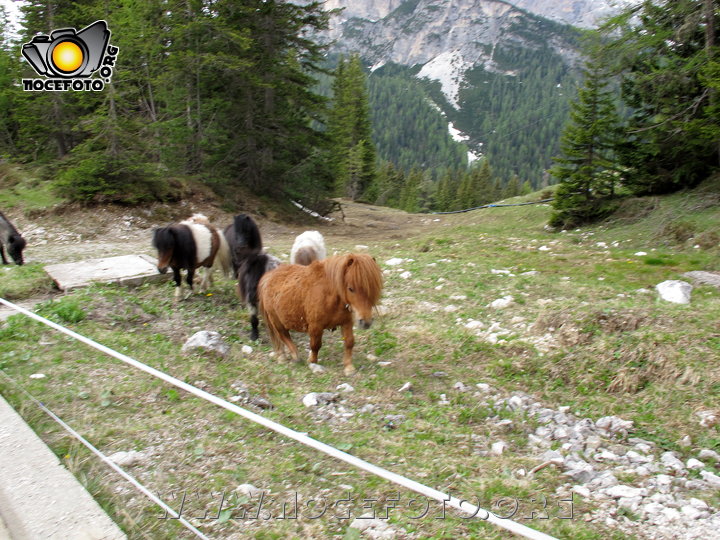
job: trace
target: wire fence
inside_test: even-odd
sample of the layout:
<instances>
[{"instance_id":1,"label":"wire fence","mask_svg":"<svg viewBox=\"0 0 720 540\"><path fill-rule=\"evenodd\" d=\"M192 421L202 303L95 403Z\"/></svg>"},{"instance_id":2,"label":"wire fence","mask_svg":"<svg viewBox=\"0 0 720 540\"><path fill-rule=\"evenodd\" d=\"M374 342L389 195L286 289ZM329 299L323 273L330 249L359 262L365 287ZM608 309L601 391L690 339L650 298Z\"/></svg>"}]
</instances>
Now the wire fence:
<instances>
[{"instance_id":1,"label":"wire fence","mask_svg":"<svg viewBox=\"0 0 720 540\"><path fill-rule=\"evenodd\" d=\"M196 396L223 408L311 448L422 495L430 499L440 502L474 518L481 519L521 536L534 540L555 540L551 536L511 520L498 517L491 512L462 499L455 497L368 462L308 436L227 401L105 346L4 299L0 297L0 303L22 314L101 352Z\"/></svg>"}]
</instances>

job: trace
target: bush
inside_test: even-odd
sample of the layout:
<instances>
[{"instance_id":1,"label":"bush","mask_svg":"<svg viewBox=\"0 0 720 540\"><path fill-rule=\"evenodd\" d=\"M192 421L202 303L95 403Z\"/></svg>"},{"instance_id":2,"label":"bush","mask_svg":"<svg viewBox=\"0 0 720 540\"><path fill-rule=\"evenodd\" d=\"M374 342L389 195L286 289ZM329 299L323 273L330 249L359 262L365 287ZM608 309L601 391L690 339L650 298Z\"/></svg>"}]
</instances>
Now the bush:
<instances>
[{"instance_id":1,"label":"bush","mask_svg":"<svg viewBox=\"0 0 720 540\"><path fill-rule=\"evenodd\" d=\"M139 159L134 162L128 158L123 159L109 158L100 153L73 157L55 182L55 189L59 195L67 198L72 201L86 204L93 203L114 203L135 204L146 201L161 200L166 196L169 190L167 183L149 170Z\"/></svg>"}]
</instances>

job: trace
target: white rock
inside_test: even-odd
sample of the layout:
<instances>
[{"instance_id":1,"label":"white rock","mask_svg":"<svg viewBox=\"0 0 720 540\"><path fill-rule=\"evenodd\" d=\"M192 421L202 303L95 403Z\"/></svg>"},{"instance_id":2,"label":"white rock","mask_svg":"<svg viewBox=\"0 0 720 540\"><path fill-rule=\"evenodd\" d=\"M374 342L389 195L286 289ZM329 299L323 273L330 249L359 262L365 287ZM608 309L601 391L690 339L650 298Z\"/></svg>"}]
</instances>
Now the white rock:
<instances>
[{"instance_id":1,"label":"white rock","mask_svg":"<svg viewBox=\"0 0 720 540\"><path fill-rule=\"evenodd\" d=\"M660 459L661 463L667 467L675 470L679 472L684 471L685 467L683 463L673 453L668 451L663 453Z\"/></svg>"},{"instance_id":2,"label":"white rock","mask_svg":"<svg viewBox=\"0 0 720 540\"><path fill-rule=\"evenodd\" d=\"M440 394L440 399L438 402L439 405L449 405L450 403L450 402L447 398L446 394Z\"/></svg>"},{"instance_id":3,"label":"white rock","mask_svg":"<svg viewBox=\"0 0 720 540\"><path fill-rule=\"evenodd\" d=\"M686 464L687 468L693 470L697 470L704 469L705 465L704 463L694 458L690 458L687 462Z\"/></svg>"},{"instance_id":4,"label":"white rock","mask_svg":"<svg viewBox=\"0 0 720 540\"><path fill-rule=\"evenodd\" d=\"M502 269L502 270L495 269L491 269L491 273L494 274L510 274L510 270L506 270Z\"/></svg>"},{"instance_id":5,"label":"white rock","mask_svg":"<svg viewBox=\"0 0 720 540\"><path fill-rule=\"evenodd\" d=\"M352 392L354 391L354 387L347 383L342 383L336 386L336 390L346 393Z\"/></svg>"},{"instance_id":6,"label":"white rock","mask_svg":"<svg viewBox=\"0 0 720 540\"><path fill-rule=\"evenodd\" d=\"M582 497L586 499L589 499L591 494L590 490L586 487L581 485L576 485L572 487L572 492L576 493Z\"/></svg>"},{"instance_id":7,"label":"white rock","mask_svg":"<svg viewBox=\"0 0 720 540\"><path fill-rule=\"evenodd\" d=\"M491 389L490 385L489 385L485 383L477 383L476 386L480 392L487 393L489 393Z\"/></svg>"},{"instance_id":8,"label":"white rock","mask_svg":"<svg viewBox=\"0 0 720 540\"><path fill-rule=\"evenodd\" d=\"M487 306L494 309L503 309L508 307L514 303L514 299L511 295L507 295L503 297L495 300Z\"/></svg>"},{"instance_id":9,"label":"white rock","mask_svg":"<svg viewBox=\"0 0 720 540\"><path fill-rule=\"evenodd\" d=\"M703 515L702 511L695 508L689 505L686 505L681 507L680 511L685 518L693 520L698 519Z\"/></svg>"},{"instance_id":10,"label":"white rock","mask_svg":"<svg viewBox=\"0 0 720 540\"><path fill-rule=\"evenodd\" d=\"M548 246L544 245L540 247L539 246L538 251L550 251L550 248Z\"/></svg>"},{"instance_id":11,"label":"white rock","mask_svg":"<svg viewBox=\"0 0 720 540\"><path fill-rule=\"evenodd\" d=\"M230 348L222 339L218 332L210 331L199 331L189 338L182 347L182 352L185 353L191 352L197 350L206 350L217 354L224 357L228 354Z\"/></svg>"},{"instance_id":12,"label":"white rock","mask_svg":"<svg viewBox=\"0 0 720 540\"><path fill-rule=\"evenodd\" d=\"M708 504L704 501L696 498L690 498L689 502L690 506L691 506L699 510L708 510L709 508Z\"/></svg>"},{"instance_id":13,"label":"white rock","mask_svg":"<svg viewBox=\"0 0 720 540\"><path fill-rule=\"evenodd\" d=\"M29 378L34 379L41 379L46 377L46 375L42 373L34 373L29 376Z\"/></svg>"},{"instance_id":14,"label":"white rock","mask_svg":"<svg viewBox=\"0 0 720 540\"><path fill-rule=\"evenodd\" d=\"M247 345L243 345L241 349L241 352L244 354L252 354L253 352L253 348Z\"/></svg>"},{"instance_id":15,"label":"white rock","mask_svg":"<svg viewBox=\"0 0 720 540\"><path fill-rule=\"evenodd\" d=\"M656 289L661 298L662 299L673 303L684 304L690 303L691 293L693 288L692 285L686 282L678 280L668 280L656 285Z\"/></svg>"},{"instance_id":16,"label":"white rock","mask_svg":"<svg viewBox=\"0 0 720 540\"><path fill-rule=\"evenodd\" d=\"M464 326L466 326L464 327L471 330L483 328L484 324L480 321L470 319Z\"/></svg>"},{"instance_id":17,"label":"white rock","mask_svg":"<svg viewBox=\"0 0 720 540\"><path fill-rule=\"evenodd\" d=\"M646 256L647 254L647 253L643 251L640 251L635 253L635 256Z\"/></svg>"},{"instance_id":18,"label":"white rock","mask_svg":"<svg viewBox=\"0 0 720 540\"><path fill-rule=\"evenodd\" d=\"M651 502L646 504L642 506L643 512L647 515L658 515L662 513L665 508L662 504L655 502Z\"/></svg>"},{"instance_id":19,"label":"white rock","mask_svg":"<svg viewBox=\"0 0 720 540\"><path fill-rule=\"evenodd\" d=\"M398 390L398 392L401 392L412 391L413 387L411 382L405 382Z\"/></svg>"},{"instance_id":20,"label":"white rock","mask_svg":"<svg viewBox=\"0 0 720 540\"><path fill-rule=\"evenodd\" d=\"M508 445L503 441L499 441L492 444L490 452L491 454L499 456L503 454L503 452L507 449Z\"/></svg>"},{"instance_id":21,"label":"white rock","mask_svg":"<svg viewBox=\"0 0 720 540\"><path fill-rule=\"evenodd\" d=\"M461 392L466 392L470 390L470 387L469 387L462 382L458 381L453 385L453 389L458 391Z\"/></svg>"},{"instance_id":22,"label":"white rock","mask_svg":"<svg viewBox=\"0 0 720 540\"><path fill-rule=\"evenodd\" d=\"M313 392L311 392L303 397L302 402L306 407L310 407L318 405L317 393Z\"/></svg>"},{"instance_id":23,"label":"white rock","mask_svg":"<svg viewBox=\"0 0 720 540\"><path fill-rule=\"evenodd\" d=\"M392 258L384 262L388 266L396 266L402 264L404 260L401 258Z\"/></svg>"},{"instance_id":24,"label":"white rock","mask_svg":"<svg viewBox=\"0 0 720 540\"><path fill-rule=\"evenodd\" d=\"M695 413L700 419L700 425L704 427L711 427L718 423L718 419L717 415L714 411L706 410L702 410Z\"/></svg>"},{"instance_id":25,"label":"white rock","mask_svg":"<svg viewBox=\"0 0 720 540\"><path fill-rule=\"evenodd\" d=\"M325 372L326 372L326 368L323 366L319 364L315 363L309 363L308 366L311 371L316 374L321 374Z\"/></svg>"},{"instance_id":26,"label":"white rock","mask_svg":"<svg viewBox=\"0 0 720 540\"><path fill-rule=\"evenodd\" d=\"M238 494L252 498L258 497L262 494L263 490L259 489L251 484L240 484L235 490Z\"/></svg>"},{"instance_id":27,"label":"white rock","mask_svg":"<svg viewBox=\"0 0 720 540\"><path fill-rule=\"evenodd\" d=\"M451 297L450 295L450 300L462 301L467 300L467 296L465 295L452 295Z\"/></svg>"},{"instance_id":28,"label":"white rock","mask_svg":"<svg viewBox=\"0 0 720 540\"><path fill-rule=\"evenodd\" d=\"M673 508L664 508L661 513L661 515L667 521L676 521L682 519L682 516L679 511Z\"/></svg>"},{"instance_id":29,"label":"white rock","mask_svg":"<svg viewBox=\"0 0 720 540\"><path fill-rule=\"evenodd\" d=\"M142 461L145 456L140 452L132 450L128 452L123 451L117 452L109 456L109 459L114 463L122 467L127 467L132 466Z\"/></svg>"},{"instance_id":30,"label":"white rock","mask_svg":"<svg viewBox=\"0 0 720 540\"><path fill-rule=\"evenodd\" d=\"M411 272L407 271L405 271L398 276L403 279L408 279L412 276Z\"/></svg>"},{"instance_id":31,"label":"white rock","mask_svg":"<svg viewBox=\"0 0 720 540\"><path fill-rule=\"evenodd\" d=\"M720 477L708 471L702 470L700 474L703 480L712 486L713 488L718 489L720 488Z\"/></svg>"},{"instance_id":32,"label":"white rock","mask_svg":"<svg viewBox=\"0 0 720 540\"><path fill-rule=\"evenodd\" d=\"M720 454L712 450L708 449L702 449L699 453L698 457L701 459L712 459L716 461L720 461Z\"/></svg>"},{"instance_id":33,"label":"white rock","mask_svg":"<svg viewBox=\"0 0 720 540\"><path fill-rule=\"evenodd\" d=\"M642 497L638 496L634 497L621 497L618 501L618 508L624 508L629 510L633 512L637 512L642 502Z\"/></svg>"},{"instance_id":34,"label":"white rock","mask_svg":"<svg viewBox=\"0 0 720 540\"><path fill-rule=\"evenodd\" d=\"M642 497L647 496L647 489L643 488L638 488L630 486L624 485L617 485L605 489L605 493L610 497L618 499L623 498L627 498Z\"/></svg>"},{"instance_id":35,"label":"white rock","mask_svg":"<svg viewBox=\"0 0 720 540\"><path fill-rule=\"evenodd\" d=\"M373 514L366 514L354 519L350 526L350 528L358 530L365 536L374 540L389 540L397 537L400 531L397 531L390 526L387 522L388 521L375 518Z\"/></svg>"},{"instance_id":36,"label":"white rock","mask_svg":"<svg viewBox=\"0 0 720 540\"><path fill-rule=\"evenodd\" d=\"M445 306L443 309L444 312L449 313L458 311L458 306L450 304L450 305Z\"/></svg>"}]
</instances>

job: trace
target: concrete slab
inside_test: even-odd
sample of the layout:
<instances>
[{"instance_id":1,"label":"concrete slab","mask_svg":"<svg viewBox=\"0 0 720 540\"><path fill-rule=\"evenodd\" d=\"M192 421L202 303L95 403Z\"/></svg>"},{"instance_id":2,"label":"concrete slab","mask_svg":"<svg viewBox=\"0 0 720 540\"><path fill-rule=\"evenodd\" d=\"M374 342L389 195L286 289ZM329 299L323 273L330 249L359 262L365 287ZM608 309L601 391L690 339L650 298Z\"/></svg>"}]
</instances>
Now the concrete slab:
<instances>
[{"instance_id":1,"label":"concrete slab","mask_svg":"<svg viewBox=\"0 0 720 540\"><path fill-rule=\"evenodd\" d=\"M90 495L4 399L0 396L0 536L14 540L52 539L57 540L106 540L125 539L126 535L121 530L107 515Z\"/></svg>"},{"instance_id":2,"label":"concrete slab","mask_svg":"<svg viewBox=\"0 0 720 540\"><path fill-rule=\"evenodd\" d=\"M107 283L117 283L131 286L135 286L148 281L167 280L172 276L171 272L165 275L158 273L155 259L145 255L126 255L121 256L87 260L70 263L48 265L43 267L60 289L66 291L80 287L84 287L96 282Z\"/></svg>"}]
</instances>

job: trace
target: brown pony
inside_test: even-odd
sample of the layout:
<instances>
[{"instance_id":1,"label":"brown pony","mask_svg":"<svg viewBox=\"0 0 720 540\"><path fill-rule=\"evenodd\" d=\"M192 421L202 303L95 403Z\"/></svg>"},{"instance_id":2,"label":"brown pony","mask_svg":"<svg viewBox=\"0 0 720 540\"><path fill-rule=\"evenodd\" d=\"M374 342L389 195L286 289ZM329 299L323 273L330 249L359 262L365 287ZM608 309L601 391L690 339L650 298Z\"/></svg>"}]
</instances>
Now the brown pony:
<instances>
[{"instance_id":1,"label":"brown pony","mask_svg":"<svg viewBox=\"0 0 720 540\"><path fill-rule=\"evenodd\" d=\"M335 255L307 266L295 265L282 265L263 276L259 284L259 300L261 312L265 320L275 351L280 355L285 345L294 359L299 360L297 348L291 339L289 330L307 333L310 337L310 364L316 363L319 350L322 344L322 334L324 330L342 327L344 343L344 371L347 376L355 372L352 362L352 350L354 345L353 318L357 318L359 327L366 329L372 324L372 309L378 303L383 284L381 271L374 259L366 254Z\"/></svg>"}]
</instances>

